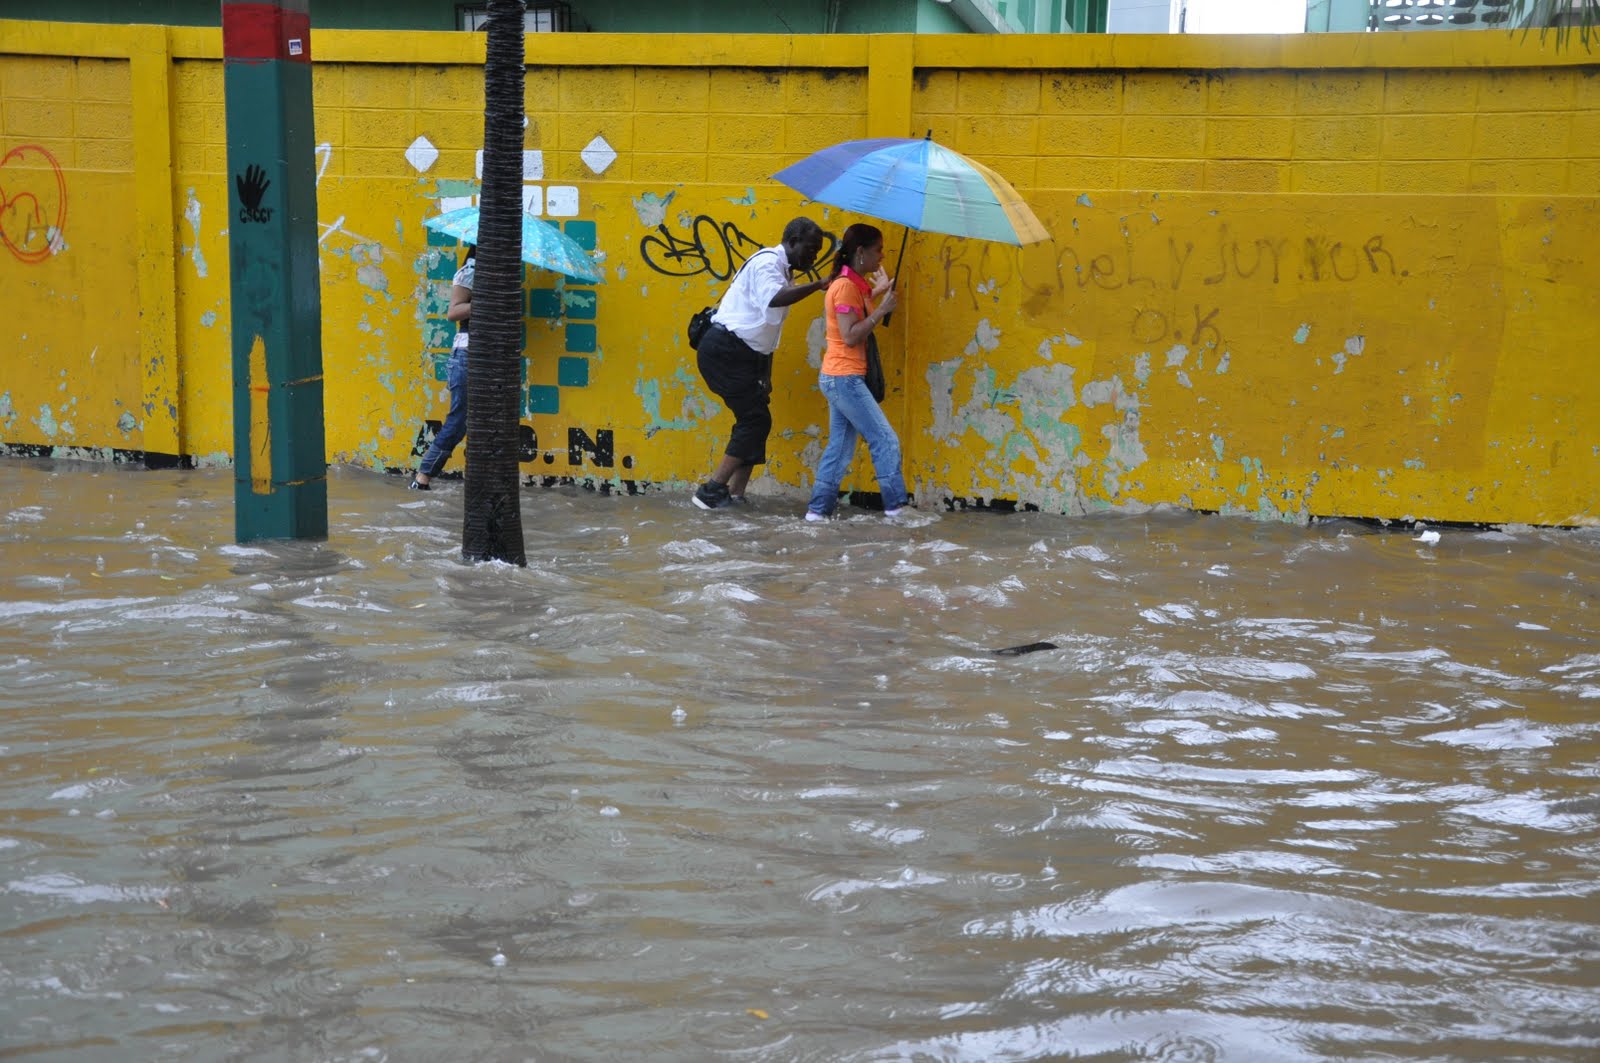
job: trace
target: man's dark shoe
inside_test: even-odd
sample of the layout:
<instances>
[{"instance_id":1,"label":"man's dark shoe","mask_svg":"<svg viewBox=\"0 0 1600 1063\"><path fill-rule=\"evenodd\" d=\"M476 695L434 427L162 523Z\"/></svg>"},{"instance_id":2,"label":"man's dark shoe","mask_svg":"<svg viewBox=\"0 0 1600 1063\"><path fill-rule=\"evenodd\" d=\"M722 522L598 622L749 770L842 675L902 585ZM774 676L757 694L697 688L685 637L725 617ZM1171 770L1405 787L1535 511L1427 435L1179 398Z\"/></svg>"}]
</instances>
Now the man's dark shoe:
<instances>
[{"instance_id":1,"label":"man's dark shoe","mask_svg":"<svg viewBox=\"0 0 1600 1063\"><path fill-rule=\"evenodd\" d=\"M692 500L697 507L706 510L712 510L730 505L730 495L727 486L712 480L708 480L697 489Z\"/></svg>"},{"instance_id":2,"label":"man's dark shoe","mask_svg":"<svg viewBox=\"0 0 1600 1063\"><path fill-rule=\"evenodd\" d=\"M431 491L431 485L426 483L419 482L413 472L407 486L408 490L419 491Z\"/></svg>"}]
</instances>

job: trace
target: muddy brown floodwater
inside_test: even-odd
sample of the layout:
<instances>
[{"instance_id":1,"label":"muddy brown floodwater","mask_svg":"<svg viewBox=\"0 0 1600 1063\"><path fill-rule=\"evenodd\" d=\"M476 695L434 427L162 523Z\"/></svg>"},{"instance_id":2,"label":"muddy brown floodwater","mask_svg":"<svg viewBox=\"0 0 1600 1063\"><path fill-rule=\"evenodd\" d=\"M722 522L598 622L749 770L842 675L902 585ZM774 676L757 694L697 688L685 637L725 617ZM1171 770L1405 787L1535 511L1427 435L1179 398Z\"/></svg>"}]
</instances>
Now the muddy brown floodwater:
<instances>
[{"instance_id":1,"label":"muddy brown floodwater","mask_svg":"<svg viewBox=\"0 0 1600 1063\"><path fill-rule=\"evenodd\" d=\"M570 488L525 492L528 568L460 564L460 481L423 496L364 470L331 469L329 542L235 545L230 470L153 473L123 467L7 460L0 504L0 1057L45 1061L353 1060L1596 1060L1600 1034L1600 531L1442 529L1439 541L1337 520L1301 527L1177 513L1093 517L922 512L897 524L861 510L827 526L802 522L800 500L757 497L751 512L703 514L681 496L606 497ZM1005 657L992 650L1038 642L1056 647Z\"/></svg>"}]
</instances>

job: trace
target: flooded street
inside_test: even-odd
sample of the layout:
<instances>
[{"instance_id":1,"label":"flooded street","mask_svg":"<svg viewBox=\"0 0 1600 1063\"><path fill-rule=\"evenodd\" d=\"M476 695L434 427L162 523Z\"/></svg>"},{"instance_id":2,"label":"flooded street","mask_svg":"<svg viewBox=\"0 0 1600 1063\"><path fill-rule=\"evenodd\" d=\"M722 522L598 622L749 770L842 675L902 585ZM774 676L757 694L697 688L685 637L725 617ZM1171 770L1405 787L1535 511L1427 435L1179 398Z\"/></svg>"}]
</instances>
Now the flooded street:
<instances>
[{"instance_id":1,"label":"flooded street","mask_svg":"<svg viewBox=\"0 0 1600 1063\"><path fill-rule=\"evenodd\" d=\"M1593 1060L1600 1055L1600 530L1442 530L1438 543L1350 521L1296 526L1181 513L1071 518L925 510L904 521L842 506L849 519L818 526L755 481L751 511L702 513L682 494L613 497L567 488L524 491L528 569L460 564L461 481L424 495L362 469L330 469L329 542L235 545L231 469L168 473L38 460L7 460L0 504L0 1057L36 1060L740 1061L1001 1060ZM992 651L1041 641L1056 647L1007 657Z\"/></svg>"}]
</instances>

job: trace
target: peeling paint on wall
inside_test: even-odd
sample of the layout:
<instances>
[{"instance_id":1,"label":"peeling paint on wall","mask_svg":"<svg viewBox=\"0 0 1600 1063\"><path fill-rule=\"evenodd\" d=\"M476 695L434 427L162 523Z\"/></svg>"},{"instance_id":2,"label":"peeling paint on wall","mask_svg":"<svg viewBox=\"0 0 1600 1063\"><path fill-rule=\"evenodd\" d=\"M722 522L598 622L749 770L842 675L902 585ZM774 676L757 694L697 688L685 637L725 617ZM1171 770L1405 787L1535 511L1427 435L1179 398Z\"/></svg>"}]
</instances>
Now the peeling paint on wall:
<instances>
[{"instance_id":1,"label":"peeling paint on wall","mask_svg":"<svg viewBox=\"0 0 1600 1063\"><path fill-rule=\"evenodd\" d=\"M814 370L819 372L826 349L826 317L819 316L811 320L805 332L807 355L807 364Z\"/></svg>"},{"instance_id":2,"label":"peeling paint on wall","mask_svg":"<svg viewBox=\"0 0 1600 1063\"><path fill-rule=\"evenodd\" d=\"M202 209L194 188L190 187L187 191L187 198L183 216L190 226L194 242L192 247L181 249L189 254L193 262L198 276L204 279L208 274L208 265L202 250L201 214Z\"/></svg>"},{"instance_id":3,"label":"peeling paint on wall","mask_svg":"<svg viewBox=\"0 0 1600 1063\"><path fill-rule=\"evenodd\" d=\"M633 207L640 224L646 228L653 228L664 223L667 209L676 195L676 191L668 193L663 197L647 191L632 201Z\"/></svg>"},{"instance_id":4,"label":"peeling paint on wall","mask_svg":"<svg viewBox=\"0 0 1600 1063\"><path fill-rule=\"evenodd\" d=\"M968 356L974 356L982 352L993 351L999 347L1001 336L1000 330L993 325L988 318L983 318L977 323L976 330L972 339L966 347L965 352Z\"/></svg>"},{"instance_id":5,"label":"peeling paint on wall","mask_svg":"<svg viewBox=\"0 0 1600 1063\"><path fill-rule=\"evenodd\" d=\"M1365 348L1365 339L1361 336L1354 336L1347 339L1342 350L1334 352L1331 357L1335 365L1335 374L1343 372L1347 358L1362 354Z\"/></svg>"},{"instance_id":6,"label":"peeling paint on wall","mask_svg":"<svg viewBox=\"0 0 1600 1063\"><path fill-rule=\"evenodd\" d=\"M642 379L635 385L635 393L641 401L647 420L644 436L648 439L665 430L692 430L716 416L721 410L720 403L702 391L699 376L681 367L671 377L672 382L683 394L681 415L674 417L666 416L663 411L663 389L660 380Z\"/></svg>"}]
</instances>

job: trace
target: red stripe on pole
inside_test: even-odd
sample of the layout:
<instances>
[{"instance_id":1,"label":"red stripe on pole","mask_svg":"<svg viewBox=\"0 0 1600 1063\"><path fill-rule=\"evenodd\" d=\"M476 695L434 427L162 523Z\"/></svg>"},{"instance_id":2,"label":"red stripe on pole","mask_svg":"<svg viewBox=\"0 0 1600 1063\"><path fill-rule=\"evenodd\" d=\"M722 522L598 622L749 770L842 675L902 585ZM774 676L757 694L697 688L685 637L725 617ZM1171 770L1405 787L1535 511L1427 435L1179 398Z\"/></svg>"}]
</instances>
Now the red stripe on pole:
<instances>
[{"instance_id":1,"label":"red stripe on pole","mask_svg":"<svg viewBox=\"0 0 1600 1063\"><path fill-rule=\"evenodd\" d=\"M310 63L310 21L308 13L287 10L275 4L255 3L224 3L222 11L224 58L234 60L281 60Z\"/></svg>"}]
</instances>

